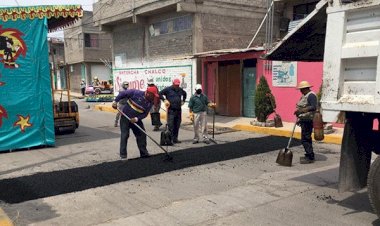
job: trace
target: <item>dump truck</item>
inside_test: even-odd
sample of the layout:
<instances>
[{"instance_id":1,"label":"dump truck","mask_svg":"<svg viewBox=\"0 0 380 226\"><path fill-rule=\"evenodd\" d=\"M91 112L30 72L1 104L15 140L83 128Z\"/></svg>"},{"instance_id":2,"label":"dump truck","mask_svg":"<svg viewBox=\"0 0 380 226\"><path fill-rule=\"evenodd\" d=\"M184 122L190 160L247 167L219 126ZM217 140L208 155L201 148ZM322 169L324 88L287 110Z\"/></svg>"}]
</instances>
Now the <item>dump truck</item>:
<instances>
[{"instance_id":1,"label":"dump truck","mask_svg":"<svg viewBox=\"0 0 380 226\"><path fill-rule=\"evenodd\" d=\"M355 1L344 3L335 0L327 9L327 20L325 46L323 70L323 95L321 101L325 121L336 121L339 115L345 114L345 124L341 150L341 157L339 171L339 190L342 191L362 189L368 183L368 192L371 203L380 218L380 160L378 156L371 165L372 152L380 155L380 136L379 132L380 108L380 0L371 1Z\"/></svg>"},{"instance_id":2,"label":"dump truck","mask_svg":"<svg viewBox=\"0 0 380 226\"><path fill-rule=\"evenodd\" d=\"M380 217L380 158L375 154L380 154L380 59L380 0L322 0L317 5L314 11L310 14L293 30L284 37L272 50L267 53L266 58L272 60L309 61L323 61L323 79L321 104L324 122L344 122L344 130L341 148L341 156L339 170L339 191L355 191L361 189L367 185L369 198L375 212Z\"/></svg>"}]
</instances>

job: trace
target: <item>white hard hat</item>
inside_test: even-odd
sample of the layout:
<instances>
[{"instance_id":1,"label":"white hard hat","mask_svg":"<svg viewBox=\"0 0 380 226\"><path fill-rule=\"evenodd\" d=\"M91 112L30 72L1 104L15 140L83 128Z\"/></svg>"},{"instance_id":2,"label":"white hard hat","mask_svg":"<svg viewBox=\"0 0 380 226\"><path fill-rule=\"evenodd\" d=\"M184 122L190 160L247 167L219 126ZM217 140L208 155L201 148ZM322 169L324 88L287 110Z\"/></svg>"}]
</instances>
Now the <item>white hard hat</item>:
<instances>
[{"instance_id":1,"label":"white hard hat","mask_svg":"<svg viewBox=\"0 0 380 226\"><path fill-rule=\"evenodd\" d=\"M195 89L196 90L202 89L202 85L200 84L196 84Z\"/></svg>"},{"instance_id":2,"label":"white hard hat","mask_svg":"<svg viewBox=\"0 0 380 226\"><path fill-rule=\"evenodd\" d=\"M153 84L154 84L154 79L152 75L149 75L147 79L147 83L148 85Z\"/></svg>"}]
</instances>

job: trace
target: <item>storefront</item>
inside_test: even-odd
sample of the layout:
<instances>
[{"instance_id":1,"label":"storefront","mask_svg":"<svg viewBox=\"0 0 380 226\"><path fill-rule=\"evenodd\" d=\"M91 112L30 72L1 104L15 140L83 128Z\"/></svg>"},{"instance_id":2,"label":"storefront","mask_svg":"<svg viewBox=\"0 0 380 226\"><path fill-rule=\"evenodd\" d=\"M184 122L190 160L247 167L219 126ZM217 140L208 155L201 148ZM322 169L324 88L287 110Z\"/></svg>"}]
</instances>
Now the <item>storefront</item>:
<instances>
[{"instance_id":1,"label":"storefront","mask_svg":"<svg viewBox=\"0 0 380 226\"><path fill-rule=\"evenodd\" d=\"M264 52L262 48L245 49L221 50L210 52L196 54L195 57L201 58L202 66L202 84L206 93L211 100L217 102L217 114L226 116L237 117L248 117L252 118L256 117L255 112L255 102L254 102L257 85L261 76L265 76L267 80L272 93L275 97L277 106L276 111L281 116L284 121L295 121L294 113L296 103L302 95L296 88L298 82L305 80L309 81L313 86L312 90L317 93L321 85L322 77L322 62L294 62L268 61L261 58Z\"/></svg>"}]
</instances>

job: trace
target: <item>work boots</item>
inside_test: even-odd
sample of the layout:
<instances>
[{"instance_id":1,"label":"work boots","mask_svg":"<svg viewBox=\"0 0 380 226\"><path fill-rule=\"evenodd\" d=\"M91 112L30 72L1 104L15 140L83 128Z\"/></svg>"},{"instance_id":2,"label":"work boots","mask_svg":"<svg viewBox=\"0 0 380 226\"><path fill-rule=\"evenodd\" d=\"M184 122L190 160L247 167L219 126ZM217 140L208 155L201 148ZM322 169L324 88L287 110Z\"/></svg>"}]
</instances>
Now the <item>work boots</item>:
<instances>
[{"instance_id":1,"label":"work boots","mask_svg":"<svg viewBox=\"0 0 380 226\"><path fill-rule=\"evenodd\" d=\"M304 156L305 157L300 157L300 164L309 164L314 163L314 159L312 159L308 157Z\"/></svg>"}]
</instances>

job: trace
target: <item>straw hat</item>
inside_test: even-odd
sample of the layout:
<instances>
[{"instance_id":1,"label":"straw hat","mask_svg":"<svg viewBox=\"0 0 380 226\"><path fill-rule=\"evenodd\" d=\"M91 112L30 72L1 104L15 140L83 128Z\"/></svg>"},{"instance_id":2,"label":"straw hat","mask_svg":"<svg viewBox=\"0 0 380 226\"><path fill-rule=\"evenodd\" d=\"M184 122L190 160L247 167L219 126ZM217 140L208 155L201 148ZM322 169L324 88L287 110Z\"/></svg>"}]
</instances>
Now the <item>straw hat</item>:
<instances>
[{"instance_id":1,"label":"straw hat","mask_svg":"<svg viewBox=\"0 0 380 226\"><path fill-rule=\"evenodd\" d=\"M301 81L298 86L297 89L309 88L312 87L308 81Z\"/></svg>"}]
</instances>

